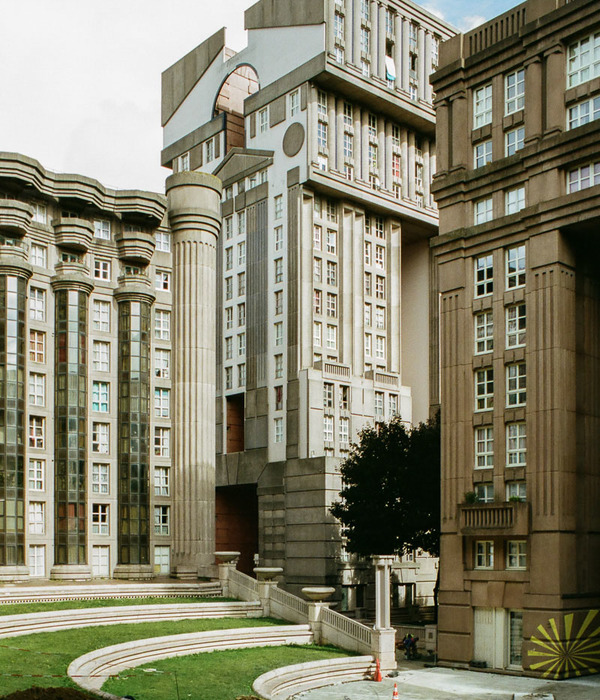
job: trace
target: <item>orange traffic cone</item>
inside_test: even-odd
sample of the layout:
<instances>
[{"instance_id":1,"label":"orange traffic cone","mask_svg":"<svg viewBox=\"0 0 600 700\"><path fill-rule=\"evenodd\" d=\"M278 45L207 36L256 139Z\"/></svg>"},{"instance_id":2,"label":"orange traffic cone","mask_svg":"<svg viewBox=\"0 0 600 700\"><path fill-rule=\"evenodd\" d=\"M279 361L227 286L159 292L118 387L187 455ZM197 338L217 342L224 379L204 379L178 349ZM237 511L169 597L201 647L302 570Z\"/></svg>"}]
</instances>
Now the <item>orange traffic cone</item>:
<instances>
[{"instance_id":1,"label":"orange traffic cone","mask_svg":"<svg viewBox=\"0 0 600 700\"><path fill-rule=\"evenodd\" d=\"M382 677L380 667L380 662L378 658L376 660L376 666L373 679L376 682L382 682Z\"/></svg>"},{"instance_id":2,"label":"orange traffic cone","mask_svg":"<svg viewBox=\"0 0 600 700\"><path fill-rule=\"evenodd\" d=\"M398 684L394 683L394 687L393 691L392 700L399 700L399 696L398 692L397 685Z\"/></svg>"}]
</instances>

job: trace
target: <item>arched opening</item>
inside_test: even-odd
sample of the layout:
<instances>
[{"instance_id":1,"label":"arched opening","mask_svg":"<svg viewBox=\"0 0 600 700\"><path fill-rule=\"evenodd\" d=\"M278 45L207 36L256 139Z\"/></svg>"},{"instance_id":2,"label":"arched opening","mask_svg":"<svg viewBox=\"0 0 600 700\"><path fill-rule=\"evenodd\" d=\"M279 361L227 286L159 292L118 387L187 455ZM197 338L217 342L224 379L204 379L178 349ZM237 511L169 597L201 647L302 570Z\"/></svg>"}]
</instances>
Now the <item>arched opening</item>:
<instances>
[{"instance_id":1,"label":"arched opening","mask_svg":"<svg viewBox=\"0 0 600 700\"><path fill-rule=\"evenodd\" d=\"M223 83L215 101L214 116L225 113L226 117L226 152L235 147L243 147L245 143L244 122L244 100L259 89L259 82L257 72L249 65L240 65L232 72Z\"/></svg>"}]
</instances>

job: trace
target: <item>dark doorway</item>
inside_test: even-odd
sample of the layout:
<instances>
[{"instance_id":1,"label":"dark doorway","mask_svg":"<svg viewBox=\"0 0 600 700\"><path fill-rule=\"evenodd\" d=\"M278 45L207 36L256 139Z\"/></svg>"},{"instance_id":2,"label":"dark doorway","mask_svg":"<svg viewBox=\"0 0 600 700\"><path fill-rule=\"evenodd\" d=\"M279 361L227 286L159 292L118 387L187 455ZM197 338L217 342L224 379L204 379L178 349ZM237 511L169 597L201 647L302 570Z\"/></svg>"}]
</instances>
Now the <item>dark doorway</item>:
<instances>
[{"instance_id":1,"label":"dark doorway","mask_svg":"<svg viewBox=\"0 0 600 700\"><path fill-rule=\"evenodd\" d=\"M241 556L238 565L239 570L249 575L253 575L254 561L254 554L258 552L258 502L256 485L216 487L216 551L241 551Z\"/></svg>"}]
</instances>

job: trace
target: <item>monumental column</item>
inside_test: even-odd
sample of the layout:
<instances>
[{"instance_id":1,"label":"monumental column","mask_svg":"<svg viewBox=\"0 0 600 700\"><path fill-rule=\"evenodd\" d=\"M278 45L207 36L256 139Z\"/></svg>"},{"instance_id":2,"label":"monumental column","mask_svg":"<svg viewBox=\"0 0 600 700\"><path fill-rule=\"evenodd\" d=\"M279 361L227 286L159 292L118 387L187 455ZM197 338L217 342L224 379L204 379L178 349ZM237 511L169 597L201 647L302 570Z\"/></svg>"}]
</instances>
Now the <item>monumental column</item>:
<instances>
[{"instance_id":1,"label":"monumental column","mask_svg":"<svg viewBox=\"0 0 600 700\"><path fill-rule=\"evenodd\" d=\"M215 358L216 294L216 246L220 228L221 181L212 175L198 172L180 172L169 177L166 182L170 223L173 242L173 310L174 320L173 355L174 362L173 391L174 500L178 505L173 524L173 573L181 579L213 574L215 538Z\"/></svg>"}]
</instances>

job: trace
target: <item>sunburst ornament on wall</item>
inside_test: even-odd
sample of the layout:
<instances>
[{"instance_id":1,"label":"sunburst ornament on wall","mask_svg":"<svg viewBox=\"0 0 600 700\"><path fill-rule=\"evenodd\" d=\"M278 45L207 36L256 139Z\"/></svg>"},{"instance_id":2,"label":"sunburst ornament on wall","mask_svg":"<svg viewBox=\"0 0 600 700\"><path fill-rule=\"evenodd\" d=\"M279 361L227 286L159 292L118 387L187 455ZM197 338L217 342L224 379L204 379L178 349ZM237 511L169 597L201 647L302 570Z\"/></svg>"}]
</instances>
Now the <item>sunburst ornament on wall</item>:
<instances>
[{"instance_id":1,"label":"sunburst ornament on wall","mask_svg":"<svg viewBox=\"0 0 600 700\"><path fill-rule=\"evenodd\" d=\"M574 614L568 614L564 616L564 640L560 636L555 618L550 618L547 624L551 630L549 632L544 625L539 625L537 629L543 638L539 638L532 635L531 642L535 648L528 650L528 656L542 659L530 664L530 670L536 670L541 672L544 678L567 678L580 675L597 673L600 666L600 625L596 624L596 628L591 627L600 610L589 610L578 630L573 626Z\"/></svg>"}]
</instances>

